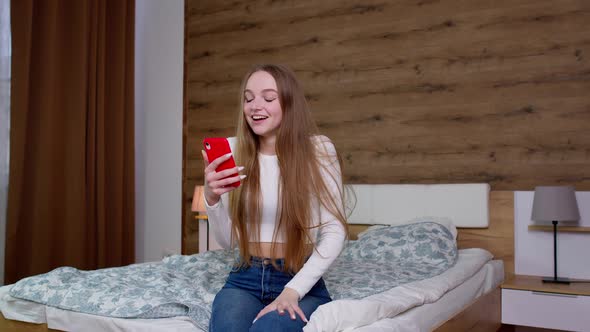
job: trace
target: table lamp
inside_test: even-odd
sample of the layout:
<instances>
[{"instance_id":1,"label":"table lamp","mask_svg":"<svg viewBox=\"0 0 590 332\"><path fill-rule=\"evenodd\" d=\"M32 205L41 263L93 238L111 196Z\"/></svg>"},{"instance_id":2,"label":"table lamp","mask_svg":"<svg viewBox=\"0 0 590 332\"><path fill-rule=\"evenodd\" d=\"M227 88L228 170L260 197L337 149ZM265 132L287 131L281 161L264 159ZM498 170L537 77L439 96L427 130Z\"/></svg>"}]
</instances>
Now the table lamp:
<instances>
[{"instance_id":1,"label":"table lamp","mask_svg":"<svg viewBox=\"0 0 590 332\"><path fill-rule=\"evenodd\" d=\"M539 186L535 188L532 213L531 220L538 222L546 222L551 221L553 225L554 249L554 277L543 278L543 282L570 284L568 278L557 278L557 225L559 221L578 221L580 216L576 199L574 186Z\"/></svg>"},{"instance_id":2,"label":"table lamp","mask_svg":"<svg viewBox=\"0 0 590 332\"><path fill-rule=\"evenodd\" d=\"M198 213L198 215L194 217L197 219L207 219L205 202L204 199L204 187L202 186L195 186L194 191L192 202L191 210Z\"/></svg>"},{"instance_id":3,"label":"table lamp","mask_svg":"<svg viewBox=\"0 0 590 332\"><path fill-rule=\"evenodd\" d=\"M197 213L194 218L198 220L198 230L199 234L206 234L206 240L203 244L203 248L199 243L199 252L201 252L209 250L209 230L208 217L206 213L206 208L204 194L204 186L199 186L195 186L194 191L192 202L191 210Z\"/></svg>"}]
</instances>

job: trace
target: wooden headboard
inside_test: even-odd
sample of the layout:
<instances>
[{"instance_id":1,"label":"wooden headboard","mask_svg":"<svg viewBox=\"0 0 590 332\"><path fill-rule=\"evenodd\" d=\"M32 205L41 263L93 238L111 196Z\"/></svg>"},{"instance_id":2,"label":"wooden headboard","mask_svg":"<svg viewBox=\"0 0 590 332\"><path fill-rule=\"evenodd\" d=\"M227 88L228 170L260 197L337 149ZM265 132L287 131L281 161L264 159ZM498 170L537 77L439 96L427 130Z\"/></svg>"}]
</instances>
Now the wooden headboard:
<instances>
[{"instance_id":1,"label":"wooden headboard","mask_svg":"<svg viewBox=\"0 0 590 332\"><path fill-rule=\"evenodd\" d=\"M457 240L459 249L476 247L483 248L491 252L496 259L504 260L505 278L514 274L514 191L490 191L490 224L488 228L481 229L463 228L458 228L458 235Z\"/></svg>"},{"instance_id":2,"label":"wooden headboard","mask_svg":"<svg viewBox=\"0 0 590 332\"><path fill-rule=\"evenodd\" d=\"M372 224L395 224L399 221L405 221L409 220L408 216L442 216L459 221L457 241L459 249L478 247L490 251L496 259L500 259L504 261L505 274L506 278L514 273L514 193L510 191L489 191L489 187L485 184L475 185L375 185L379 194L380 202L369 192L373 189L366 185L352 185L352 190L360 206L356 206L349 221L350 239L355 240L358 234ZM420 203L400 203L399 200L408 200L408 197L415 197ZM444 194L444 190L449 190L453 194L441 198L440 194ZM480 211L475 210L465 211L466 205L468 209L477 206ZM389 206L382 206L388 202L383 196L391 198ZM469 219L485 219L475 221L471 225ZM365 222L360 216L367 215ZM439 204L443 198L445 204ZM433 204L437 206L432 209ZM360 214L357 209L362 210Z\"/></svg>"}]
</instances>

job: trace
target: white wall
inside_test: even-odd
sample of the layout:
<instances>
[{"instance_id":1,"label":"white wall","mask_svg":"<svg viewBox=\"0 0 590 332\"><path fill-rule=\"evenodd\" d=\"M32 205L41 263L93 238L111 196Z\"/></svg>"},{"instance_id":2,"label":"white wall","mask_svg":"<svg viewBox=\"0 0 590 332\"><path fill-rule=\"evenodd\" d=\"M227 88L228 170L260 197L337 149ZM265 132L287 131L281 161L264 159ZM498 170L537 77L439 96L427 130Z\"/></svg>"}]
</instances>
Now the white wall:
<instances>
[{"instance_id":1,"label":"white wall","mask_svg":"<svg viewBox=\"0 0 590 332\"><path fill-rule=\"evenodd\" d=\"M165 252L180 253L181 248L182 188L182 140L183 56L184 0L136 0L135 77L136 141L136 262L160 260Z\"/></svg>"}]
</instances>

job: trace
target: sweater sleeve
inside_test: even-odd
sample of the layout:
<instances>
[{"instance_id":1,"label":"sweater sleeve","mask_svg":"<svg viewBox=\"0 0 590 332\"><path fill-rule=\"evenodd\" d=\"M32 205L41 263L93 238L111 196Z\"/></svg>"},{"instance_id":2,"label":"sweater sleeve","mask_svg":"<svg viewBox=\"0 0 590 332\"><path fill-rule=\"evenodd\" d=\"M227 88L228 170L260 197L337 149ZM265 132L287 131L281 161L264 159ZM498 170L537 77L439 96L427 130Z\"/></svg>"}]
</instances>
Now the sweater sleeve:
<instances>
[{"instance_id":1,"label":"sweater sleeve","mask_svg":"<svg viewBox=\"0 0 590 332\"><path fill-rule=\"evenodd\" d=\"M213 233L216 241L222 248L230 248L231 244L231 221L228 210L228 197L227 193L222 195L220 200L215 205L210 206L204 197L207 212L209 227Z\"/></svg>"},{"instance_id":2,"label":"sweater sleeve","mask_svg":"<svg viewBox=\"0 0 590 332\"><path fill-rule=\"evenodd\" d=\"M341 222L328 210L318 202L319 206L319 238L314 249L312 254L301 269L285 287L293 288L298 294L301 300L317 282L328 269L341 252L343 248L346 232ZM341 171L337 157L335 147L327 137L319 137L320 142L324 144L327 155L321 159L322 168L321 173L324 181L332 197L337 204L339 208L343 209L343 203L341 199L342 185L342 178Z\"/></svg>"}]
</instances>

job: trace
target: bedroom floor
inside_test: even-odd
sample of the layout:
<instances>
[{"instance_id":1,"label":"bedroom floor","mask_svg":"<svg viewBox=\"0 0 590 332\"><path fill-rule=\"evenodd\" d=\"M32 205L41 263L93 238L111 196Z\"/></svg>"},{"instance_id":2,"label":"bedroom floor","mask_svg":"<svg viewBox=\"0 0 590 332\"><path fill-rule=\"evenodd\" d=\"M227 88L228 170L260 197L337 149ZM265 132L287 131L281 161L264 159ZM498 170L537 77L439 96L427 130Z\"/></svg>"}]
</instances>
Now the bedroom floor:
<instances>
[{"instance_id":1,"label":"bedroom floor","mask_svg":"<svg viewBox=\"0 0 590 332\"><path fill-rule=\"evenodd\" d=\"M559 332L563 330L560 330L549 329L530 327L509 325L503 324L499 330L496 332Z\"/></svg>"}]
</instances>

